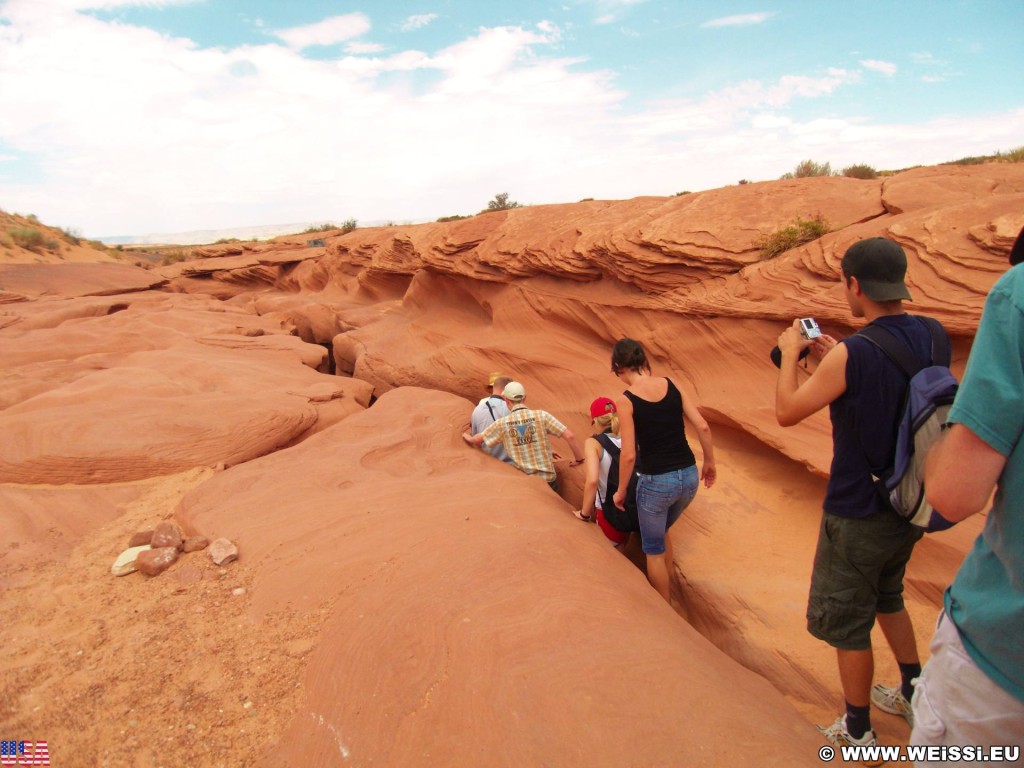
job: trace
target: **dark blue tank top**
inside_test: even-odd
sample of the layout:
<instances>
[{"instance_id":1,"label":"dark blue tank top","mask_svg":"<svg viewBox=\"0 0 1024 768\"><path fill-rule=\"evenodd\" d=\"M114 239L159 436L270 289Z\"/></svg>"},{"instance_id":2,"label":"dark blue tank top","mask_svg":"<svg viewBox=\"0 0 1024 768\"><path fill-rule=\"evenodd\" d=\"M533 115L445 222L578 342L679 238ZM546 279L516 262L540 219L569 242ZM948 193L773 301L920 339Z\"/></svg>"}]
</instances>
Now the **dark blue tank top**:
<instances>
[{"instance_id":1,"label":"dark blue tank top","mask_svg":"<svg viewBox=\"0 0 1024 768\"><path fill-rule=\"evenodd\" d=\"M833 437L833 458L823 508L828 513L844 517L864 517L885 509L871 475L890 467L895 452L896 434L908 383L906 376L880 349L867 339L855 335L841 341L847 346L846 391L829 406ZM923 365L931 363L931 335L926 325L911 314L880 317L870 324L884 327L910 348Z\"/></svg>"},{"instance_id":2,"label":"dark blue tank top","mask_svg":"<svg viewBox=\"0 0 1024 768\"><path fill-rule=\"evenodd\" d=\"M627 391L623 393L633 404L633 417L637 447L637 471L643 474L661 474L695 465L695 458L686 440L681 395L671 379L666 379L668 388L665 396L658 402L647 401Z\"/></svg>"}]
</instances>

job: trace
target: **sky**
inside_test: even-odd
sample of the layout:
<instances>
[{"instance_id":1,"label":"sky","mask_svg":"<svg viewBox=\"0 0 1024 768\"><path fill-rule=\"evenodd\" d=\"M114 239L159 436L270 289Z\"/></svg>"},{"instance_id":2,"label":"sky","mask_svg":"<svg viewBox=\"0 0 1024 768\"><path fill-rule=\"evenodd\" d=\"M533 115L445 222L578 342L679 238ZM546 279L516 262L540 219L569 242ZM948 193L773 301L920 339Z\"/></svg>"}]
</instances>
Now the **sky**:
<instances>
[{"instance_id":1,"label":"sky","mask_svg":"<svg viewBox=\"0 0 1024 768\"><path fill-rule=\"evenodd\" d=\"M860 162L887 171L1024 147L1024 0L744 0L371 0L0 0L0 207L93 238L304 222L406 223L477 213L499 192L524 205L673 194L778 178L807 158L839 170Z\"/></svg>"}]
</instances>

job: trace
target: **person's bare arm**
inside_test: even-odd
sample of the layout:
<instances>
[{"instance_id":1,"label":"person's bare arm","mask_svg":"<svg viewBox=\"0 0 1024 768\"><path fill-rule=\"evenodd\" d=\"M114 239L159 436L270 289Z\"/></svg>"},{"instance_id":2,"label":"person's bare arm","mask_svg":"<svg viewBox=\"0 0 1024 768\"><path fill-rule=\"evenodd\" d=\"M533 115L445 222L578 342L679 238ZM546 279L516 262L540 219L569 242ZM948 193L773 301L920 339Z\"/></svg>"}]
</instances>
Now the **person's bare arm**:
<instances>
[{"instance_id":1,"label":"person's bare arm","mask_svg":"<svg viewBox=\"0 0 1024 768\"><path fill-rule=\"evenodd\" d=\"M600 464L602 453L602 449L599 443L594 438L587 438L584 442L585 475L582 499L582 505L580 511L583 517L592 517L595 513L596 500L599 483Z\"/></svg>"},{"instance_id":2,"label":"person's bare arm","mask_svg":"<svg viewBox=\"0 0 1024 768\"><path fill-rule=\"evenodd\" d=\"M958 522L982 510L987 503L1006 464L1006 457L983 440L963 424L954 423L932 447L926 459L924 483L927 501L947 520Z\"/></svg>"},{"instance_id":3,"label":"person's bare arm","mask_svg":"<svg viewBox=\"0 0 1024 768\"><path fill-rule=\"evenodd\" d=\"M469 445L477 447L481 446L483 442L483 437L482 432L472 436L468 431L462 433L463 440Z\"/></svg>"},{"instance_id":4,"label":"person's bare arm","mask_svg":"<svg viewBox=\"0 0 1024 768\"><path fill-rule=\"evenodd\" d=\"M686 420L690 422L701 445L703 453L703 461L701 471L701 478L706 488L710 488L714 483L717 477L717 472L714 454L711 428L698 409L692 398L683 396L683 413Z\"/></svg>"},{"instance_id":5,"label":"person's bare arm","mask_svg":"<svg viewBox=\"0 0 1024 768\"><path fill-rule=\"evenodd\" d=\"M836 344L826 353L811 377L799 385L797 378L797 365L799 352L814 343L801 338L797 321L779 336L778 344L782 354L776 397L776 416L780 426L793 426L826 406L846 391L846 366L848 354L845 344Z\"/></svg>"},{"instance_id":6,"label":"person's bare arm","mask_svg":"<svg viewBox=\"0 0 1024 768\"><path fill-rule=\"evenodd\" d=\"M561 437L566 441L570 448L574 458L569 466L576 466L584 462L584 457L583 452L574 434L570 429L566 428Z\"/></svg>"},{"instance_id":7,"label":"person's bare arm","mask_svg":"<svg viewBox=\"0 0 1024 768\"><path fill-rule=\"evenodd\" d=\"M619 481L617 490L613 497L613 502L617 508L624 510L626 497L630 480L634 471L636 457L635 432L632 403L625 395L616 398L615 402L620 422L620 429L621 445L619 461Z\"/></svg>"}]
</instances>

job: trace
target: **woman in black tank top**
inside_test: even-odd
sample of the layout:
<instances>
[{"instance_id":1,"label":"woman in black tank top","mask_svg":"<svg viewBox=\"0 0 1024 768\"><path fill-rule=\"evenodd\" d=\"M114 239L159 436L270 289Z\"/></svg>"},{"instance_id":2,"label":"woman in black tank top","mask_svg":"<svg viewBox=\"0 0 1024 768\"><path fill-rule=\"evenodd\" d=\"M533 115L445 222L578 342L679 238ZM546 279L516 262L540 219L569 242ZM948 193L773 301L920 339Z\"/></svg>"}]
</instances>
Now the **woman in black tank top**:
<instances>
[{"instance_id":1,"label":"woman in black tank top","mask_svg":"<svg viewBox=\"0 0 1024 768\"><path fill-rule=\"evenodd\" d=\"M619 462L619 488L614 497L615 505L623 509L624 490L635 467L638 474L637 501L643 549L647 557L647 575L650 582L667 601L670 597L671 547L667 531L694 497L701 479L707 489L712 486L716 478L711 429L691 399L684 399L671 379L651 376L651 369L642 345L632 339L620 339L612 350L612 370L629 388L615 401L620 419L622 446ZM686 440L684 417L695 429L703 451L703 461L699 477L694 455Z\"/></svg>"}]
</instances>

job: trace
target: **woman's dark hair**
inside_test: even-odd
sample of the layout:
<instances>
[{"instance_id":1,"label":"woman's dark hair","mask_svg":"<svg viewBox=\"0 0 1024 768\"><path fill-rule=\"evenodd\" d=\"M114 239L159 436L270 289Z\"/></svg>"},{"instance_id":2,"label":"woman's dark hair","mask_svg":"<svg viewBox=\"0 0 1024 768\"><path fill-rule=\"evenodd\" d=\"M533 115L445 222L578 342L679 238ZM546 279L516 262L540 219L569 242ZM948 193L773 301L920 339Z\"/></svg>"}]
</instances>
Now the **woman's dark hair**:
<instances>
[{"instance_id":1,"label":"woman's dark hair","mask_svg":"<svg viewBox=\"0 0 1024 768\"><path fill-rule=\"evenodd\" d=\"M643 348L639 342L628 338L624 338L615 343L612 351L611 364L612 372L617 374L623 370L650 371L650 366Z\"/></svg>"}]
</instances>

